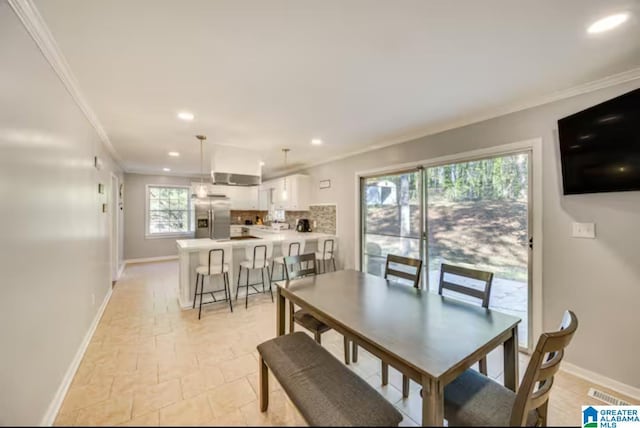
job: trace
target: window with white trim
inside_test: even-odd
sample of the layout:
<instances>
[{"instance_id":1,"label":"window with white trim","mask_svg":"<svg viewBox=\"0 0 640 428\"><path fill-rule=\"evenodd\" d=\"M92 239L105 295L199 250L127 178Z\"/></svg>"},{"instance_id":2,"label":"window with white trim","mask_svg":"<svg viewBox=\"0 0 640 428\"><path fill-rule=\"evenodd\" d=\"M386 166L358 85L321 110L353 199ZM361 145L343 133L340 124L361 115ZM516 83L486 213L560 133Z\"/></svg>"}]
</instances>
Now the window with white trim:
<instances>
[{"instance_id":1,"label":"window with white trim","mask_svg":"<svg viewBox=\"0 0 640 428\"><path fill-rule=\"evenodd\" d=\"M191 200L191 189L187 186L147 185L146 204L147 208L146 213L146 237L157 237L192 234L194 231L194 213L193 204Z\"/></svg>"}]
</instances>

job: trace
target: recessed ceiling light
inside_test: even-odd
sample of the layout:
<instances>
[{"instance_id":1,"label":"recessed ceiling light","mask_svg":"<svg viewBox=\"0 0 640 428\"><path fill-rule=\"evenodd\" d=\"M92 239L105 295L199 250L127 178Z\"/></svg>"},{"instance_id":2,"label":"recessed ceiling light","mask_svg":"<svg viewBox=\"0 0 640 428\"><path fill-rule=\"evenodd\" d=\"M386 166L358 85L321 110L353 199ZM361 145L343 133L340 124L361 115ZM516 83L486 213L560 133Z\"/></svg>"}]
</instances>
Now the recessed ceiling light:
<instances>
[{"instance_id":1,"label":"recessed ceiling light","mask_svg":"<svg viewBox=\"0 0 640 428\"><path fill-rule=\"evenodd\" d=\"M261 166L265 166L265 162L264 161L260 161L259 165Z\"/></svg>"},{"instance_id":2,"label":"recessed ceiling light","mask_svg":"<svg viewBox=\"0 0 640 428\"><path fill-rule=\"evenodd\" d=\"M320 139L315 138L317 139L311 139L311 144L316 145L320 145L324 142Z\"/></svg>"},{"instance_id":3,"label":"recessed ceiling light","mask_svg":"<svg viewBox=\"0 0 640 428\"><path fill-rule=\"evenodd\" d=\"M180 153L175 151L172 151L168 152L168 155L172 157L179 157L180 155Z\"/></svg>"},{"instance_id":4,"label":"recessed ceiling light","mask_svg":"<svg viewBox=\"0 0 640 428\"><path fill-rule=\"evenodd\" d=\"M192 113L188 112L179 112L177 116L180 119L186 121L191 121L194 119L194 115Z\"/></svg>"},{"instance_id":5,"label":"recessed ceiling light","mask_svg":"<svg viewBox=\"0 0 640 428\"><path fill-rule=\"evenodd\" d=\"M629 13L625 12L607 16L598 20L593 23L588 27L587 32L591 34L595 34L605 32L613 29L617 27L626 21L629 17Z\"/></svg>"},{"instance_id":6,"label":"recessed ceiling light","mask_svg":"<svg viewBox=\"0 0 640 428\"><path fill-rule=\"evenodd\" d=\"M163 171L165 172L169 172L172 170L169 168L165 168L167 167L163 168Z\"/></svg>"}]
</instances>

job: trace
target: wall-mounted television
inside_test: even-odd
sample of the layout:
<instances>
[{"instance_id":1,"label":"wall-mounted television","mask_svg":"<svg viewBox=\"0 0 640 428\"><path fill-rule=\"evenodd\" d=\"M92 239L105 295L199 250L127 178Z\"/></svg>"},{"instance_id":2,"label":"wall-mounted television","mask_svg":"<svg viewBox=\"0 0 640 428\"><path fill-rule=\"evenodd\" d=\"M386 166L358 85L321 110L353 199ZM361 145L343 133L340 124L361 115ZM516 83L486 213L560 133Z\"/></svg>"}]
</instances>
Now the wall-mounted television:
<instances>
[{"instance_id":1,"label":"wall-mounted television","mask_svg":"<svg viewBox=\"0 0 640 428\"><path fill-rule=\"evenodd\" d=\"M640 190L640 88L559 120L558 125L564 194L578 194Z\"/></svg>"}]
</instances>

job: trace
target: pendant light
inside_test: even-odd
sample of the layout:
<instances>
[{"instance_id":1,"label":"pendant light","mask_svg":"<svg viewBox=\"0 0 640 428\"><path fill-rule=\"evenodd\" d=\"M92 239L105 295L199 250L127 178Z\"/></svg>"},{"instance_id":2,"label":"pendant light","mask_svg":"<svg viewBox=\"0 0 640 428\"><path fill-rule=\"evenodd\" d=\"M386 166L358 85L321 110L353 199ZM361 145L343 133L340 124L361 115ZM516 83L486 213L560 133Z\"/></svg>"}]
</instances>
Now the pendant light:
<instances>
[{"instance_id":1,"label":"pendant light","mask_svg":"<svg viewBox=\"0 0 640 428\"><path fill-rule=\"evenodd\" d=\"M284 182L282 194L282 200L286 200L288 199L287 186L287 178L285 175L284 180ZM284 169L286 173L287 165L287 156L290 149L286 148L283 148L282 150L284 154Z\"/></svg>"},{"instance_id":2,"label":"pendant light","mask_svg":"<svg viewBox=\"0 0 640 428\"><path fill-rule=\"evenodd\" d=\"M200 184L196 193L197 193L198 198L207 198L207 189L204 183L203 165L204 157L203 148L204 140L206 140L206 136L202 135L196 135L196 137L200 142Z\"/></svg>"}]
</instances>

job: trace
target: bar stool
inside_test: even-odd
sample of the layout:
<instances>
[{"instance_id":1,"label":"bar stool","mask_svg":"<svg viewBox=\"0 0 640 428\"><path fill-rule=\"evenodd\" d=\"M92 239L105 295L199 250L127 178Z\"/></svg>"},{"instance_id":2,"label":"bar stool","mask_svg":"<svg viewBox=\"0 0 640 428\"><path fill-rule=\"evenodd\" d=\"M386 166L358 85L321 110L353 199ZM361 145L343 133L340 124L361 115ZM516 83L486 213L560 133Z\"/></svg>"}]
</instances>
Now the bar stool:
<instances>
[{"instance_id":1,"label":"bar stool","mask_svg":"<svg viewBox=\"0 0 640 428\"><path fill-rule=\"evenodd\" d=\"M266 269L269 282L269 289L273 303L273 295L271 285L271 275L269 267L269 263L272 256L273 248L272 242L266 242L268 243L252 244L248 245L245 249L245 260L239 263L238 280L236 294L236 301L240 287L246 287L245 308L249 307L248 306L249 286L256 291L252 295L261 293L255 286L262 283L262 293L265 293L264 274L264 270ZM249 280L251 270L261 270L261 282L250 284ZM241 275L244 268L246 271L246 284L240 284Z\"/></svg>"},{"instance_id":2,"label":"bar stool","mask_svg":"<svg viewBox=\"0 0 640 428\"><path fill-rule=\"evenodd\" d=\"M282 242L281 251L282 255L278 257L274 257L271 266L271 276L270 280L273 281L273 277L275 274L275 268L277 264L282 266L282 279L286 278L285 277L286 270L284 262L285 257L298 256L304 253L305 244L306 240L300 239L298 240L290 240Z\"/></svg>"},{"instance_id":3,"label":"bar stool","mask_svg":"<svg viewBox=\"0 0 640 428\"><path fill-rule=\"evenodd\" d=\"M318 262L318 267L322 265L322 273L326 273L327 269L326 265L327 261L331 261L333 267L333 271L336 271L336 264L334 254L337 248L337 237L333 236L325 238L319 238L318 241L317 250L315 254L316 261Z\"/></svg>"},{"instance_id":4,"label":"bar stool","mask_svg":"<svg viewBox=\"0 0 640 428\"><path fill-rule=\"evenodd\" d=\"M202 306L205 304L228 301L232 313L233 311L229 279L228 275L230 264L232 261L232 246L227 244L208 251L201 251L199 254L199 265L196 269L196 283L193 304L193 308L195 308L196 301L198 294L200 298L198 319L201 319ZM204 292L204 277L212 278L219 275L223 276L224 290L215 290ZM211 294L213 300L209 302L203 303L203 294ZM224 291L225 295L225 299L216 299L215 293L221 292ZM198 281L200 281L200 293L198 293Z\"/></svg>"}]
</instances>

